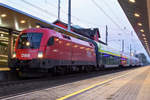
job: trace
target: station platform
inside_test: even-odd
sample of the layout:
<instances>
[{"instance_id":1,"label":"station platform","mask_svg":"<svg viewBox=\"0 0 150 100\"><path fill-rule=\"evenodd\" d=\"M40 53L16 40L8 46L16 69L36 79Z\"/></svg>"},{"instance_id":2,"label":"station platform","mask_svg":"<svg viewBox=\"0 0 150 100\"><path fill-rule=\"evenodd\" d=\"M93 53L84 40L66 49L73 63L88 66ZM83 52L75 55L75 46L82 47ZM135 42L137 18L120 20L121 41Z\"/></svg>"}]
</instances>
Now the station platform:
<instances>
[{"instance_id":1,"label":"station platform","mask_svg":"<svg viewBox=\"0 0 150 100\"><path fill-rule=\"evenodd\" d=\"M72 82L57 86L53 86L53 87L37 91L26 93L19 95L6 98L3 100L150 100L150 94L149 96L150 90L150 66L143 66L145 67L140 67L114 73L107 74L105 75L101 75L85 79L80 80L78 81Z\"/></svg>"}]
</instances>

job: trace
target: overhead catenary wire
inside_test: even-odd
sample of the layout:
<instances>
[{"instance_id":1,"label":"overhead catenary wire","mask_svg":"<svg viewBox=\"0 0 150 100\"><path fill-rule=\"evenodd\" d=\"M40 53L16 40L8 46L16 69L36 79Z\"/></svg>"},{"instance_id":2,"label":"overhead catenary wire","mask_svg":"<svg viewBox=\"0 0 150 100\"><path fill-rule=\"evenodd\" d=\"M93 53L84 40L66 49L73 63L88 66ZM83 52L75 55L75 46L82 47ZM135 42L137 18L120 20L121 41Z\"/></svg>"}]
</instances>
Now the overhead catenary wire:
<instances>
[{"instance_id":1,"label":"overhead catenary wire","mask_svg":"<svg viewBox=\"0 0 150 100\"><path fill-rule=\"evenodd\" d=\"M109 18L111 22L112 21L119 29L122 29L120 30L124 33L129 33L131 39L130 40L134 45L133 45L135 49L135 44L133 41L133 37L132 39L133 35L133 31L127 32L125 32L125 30L121 28L119 24L115 22L115 21L110 15L109 17L109 13L108 15L103 8L99 6L97 2L94 0L92 0L92 1L96 7L100 9L100 11L102 11L105 15L105 16ZM114 12L114 11L111 10L112 14L118 19L118 18ZM105 6L109 6L109 4L104 0L102 1L107 5ZM126 29L126 27L124 27L125 29L129 31L130 30ZM132 33L131 34L131 32L132 32Z\"/></svg>"},{"instance_id":2,"label":"overhead catenary wire","mask_svg":"<svg viewBox=\"0 0 150 100\"><path fill-rule=\"evenodd\" d=\"M76 16L72 15L71 14L72 19L76 19L78 21L82 23L96 26L105 28L106 26L105 25L101 25L91 22L88 20L82 19ZM30 1L22 0L23 2L37 9L39 9L43 11L43 12L47 14L47 13L57 19L58 16L57 15L52 13L52 12L47 11L47 10L40 7L29 2ZM67 12L66 12L61 9L61 12L66 15L67 15ZM57 8L58 8L56 5L52 4L50 6ZM63 18L60 19L65 20L63 21L67 22L67 20ZM116 28L111 28L113 30L115 30L120 31L116 29L114 29ZM48 1L46 0L45 1L45 3L48 4ZM110 26L109 28L110 30ZM50 5L48 5L48 6L49 6Z\"/></svg>"},{"instance_id":3,"label":"overhead catenary wire","mask_svg":"<svg viewBox=\"0 0 150 100\"><path fill-rule=\"evenodd\" d=\"M91 0L94 5L102 12L103 12L103 13L106 17L110 19L110 22L111 20L113 24L117 26L120 30L122 30L123 33L124 31L120 26L119 24L115 22L115 21L110 15L106 13L104 9L94 0Z\"/></svg>"},{"instance_id":4,"label":"overhead catenary wire","mask_svg":"<svg viewBox=\"0 0 150 100\"><path fill-rule=\"evenodd\" d=\"M56 17L58 16L54 14L48 11L47 11L44 9L29 2L25 0L22 0L23 2L37 9L39 9L44 12L49 14L54 17Z\"/></svg>"},{"instance_id":5,"label":"overhead catenary wire","mask_svg":"<svg viewBox=\"0 0 150 100\"><path fill-rule=\"evenodd\" d=\"M96 26L105 28L106 26L107 25L102 25L95 23L92 22L88 20L80 18L74 15L71 15L72 19L76 20L82 23ZM51 4L49 5L47 2L46 5L47 3L50 8L51 6L55 8L58 8L57 5ZM61 8L61 13L67 15L68 13L63 10L65 9ZM109 27L109 29L112 29L114 31L121 31L119 30L118 29Z\"/></svg>"},{"instance_id":6,"label":"overhead catenary wire","mask_svg":"<svg viewBox=\"0 0 150 100\"><path fill-rule=\"evenodd\" d=\"M128 30L128 28L126 28L126 30L130 31L126 33L129 33L130 37L130 40L132 44L135 44L133 46L135 50L135 48L137 47L135 46L139 47L138 43L133 41L136 39L138 38L136 38L133 39L135 32ZM115 13L113 10L114 9L110 9L112 13L116 18L117 19L118 19L118 15L117 17ZM110 7L110 6L107 1L103 0L103 1L106 5ZM138 39L138 40L139 40L140 39ZM138 45L136 45L136 44L137 44Z\"/></svg>"},{"instance_id":7,"label":"overhead catenary wire","mask_svg":"<svg viewBox=\"0 0 150 100\"><path fill-rule=\"evenodd\" d=\"M50 12L47 10L38 6L33 4L28 1L24 0L22 0L23 2L35 8L40 10L46 14L48 14L54 17L55 18L57 18L57 15L52 13L53 12ZM67 21L65 19L62 20ZM45 2L46 4L46 1Z\"/></svg>"},{"instance_id":8,"label":"overhead catenary wire","mask_svg":"<svg viewBox=\"0 0 150 100\"><path fill-rule=\"evenodd\" d=\"M78 21L83 22L83 23L97 26L102 27L106 27L104 24L104 26L91 22L88 20L82 19L74 15L71 15L72 18L77 20ZM61 8L61 13L65 14L65 15L69 14L62 9L64 8ZM54 7L57 8L57 6L53 4L52 6ZM52 5L49 5L47 6L51 6Z\"/></svg>"}]
</instances>

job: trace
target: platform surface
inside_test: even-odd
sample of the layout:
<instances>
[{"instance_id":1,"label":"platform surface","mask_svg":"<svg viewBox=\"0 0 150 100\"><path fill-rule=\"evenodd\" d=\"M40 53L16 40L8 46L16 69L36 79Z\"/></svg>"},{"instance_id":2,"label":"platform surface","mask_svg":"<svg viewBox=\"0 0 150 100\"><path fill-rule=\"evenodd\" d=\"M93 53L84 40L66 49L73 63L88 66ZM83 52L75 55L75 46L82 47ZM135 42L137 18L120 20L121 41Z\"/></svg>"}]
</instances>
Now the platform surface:
<instances>
[{"instance_id":1,"label":"platform surface","mask_svg":"<svg viewBox=\"0 0 150 100\"><path fill-rule=\"evenodd\" d=\"M19 95L13 97L9 97L4 100L150 100L150 66L145 66L147 67L140 67L135 69L114 73L94 77L83 80L65 84L45 89L38 91L33 92Z\"/></svg>"}]
</instances>

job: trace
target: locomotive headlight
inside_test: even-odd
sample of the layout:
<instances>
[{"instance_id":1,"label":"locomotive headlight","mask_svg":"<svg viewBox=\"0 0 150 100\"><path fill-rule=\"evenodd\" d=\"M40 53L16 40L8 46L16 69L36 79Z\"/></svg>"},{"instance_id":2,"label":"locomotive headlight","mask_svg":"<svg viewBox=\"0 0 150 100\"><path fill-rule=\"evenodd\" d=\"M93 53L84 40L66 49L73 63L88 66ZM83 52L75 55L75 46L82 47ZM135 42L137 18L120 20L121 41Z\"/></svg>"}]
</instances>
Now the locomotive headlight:
<instances>
[{"instance_id":1,"label":"locomotive headlight","mask_svg":"<svg viewBox=\"0 0 150 100\"><path fill-rule=\"evenodd\" d=\"M13 53L12 58L16 58L16 53Z\"/></svg>"},{"instance_id":2,"label":"locomotive headlight","mask_svg":"<svg viewBox=\"0 0 150 100\"><path fill-rule=\"evenodd\" d=\"M30 42L26 42L26 46L30 46Z\"/></svg>"},{"instance_id":3,"label":"locomotive headlight","mask_svg":"<svg viewBox=\"0 0 150 100\"><path fill-rule=\"evenodd\" d=\"M43 58L43 52L38 52L38 58Z\"/></svg>"}]
</instances>

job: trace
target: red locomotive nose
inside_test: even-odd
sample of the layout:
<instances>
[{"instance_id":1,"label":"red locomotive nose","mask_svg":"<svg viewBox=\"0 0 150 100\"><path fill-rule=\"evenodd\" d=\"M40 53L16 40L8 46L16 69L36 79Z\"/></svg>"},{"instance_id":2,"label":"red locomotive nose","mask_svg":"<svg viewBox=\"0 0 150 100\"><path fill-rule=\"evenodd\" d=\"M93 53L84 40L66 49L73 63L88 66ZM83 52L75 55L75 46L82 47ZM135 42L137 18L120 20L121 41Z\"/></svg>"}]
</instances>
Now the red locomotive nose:
<instances>
[{"instance_id":1,"label":"red locomotive nose","mask_svg":"<svg viewBox=\"0 0 150 100\"><path fill-rule=\"evenodd\" d=\"M35 49L18 49L16 53L16 58L22 60L27 60L36 59L38 55L38 49L33 50Z\"/></svg>"},{"instance_id":2,"label":"red locomotive nose","mask_svg":"<svg viewBox=\"0 0 150 100\"><path fill-rule=\"evenodd\" d=\"M35 32L29 32L21 34L18 40L18 44L16 50L16 56L18 59L25 60L29 60L39 58L43 58L43 52L40 51L39 53L39 51L42 37L43 33Z\"/></svg>"}]
</instances>

